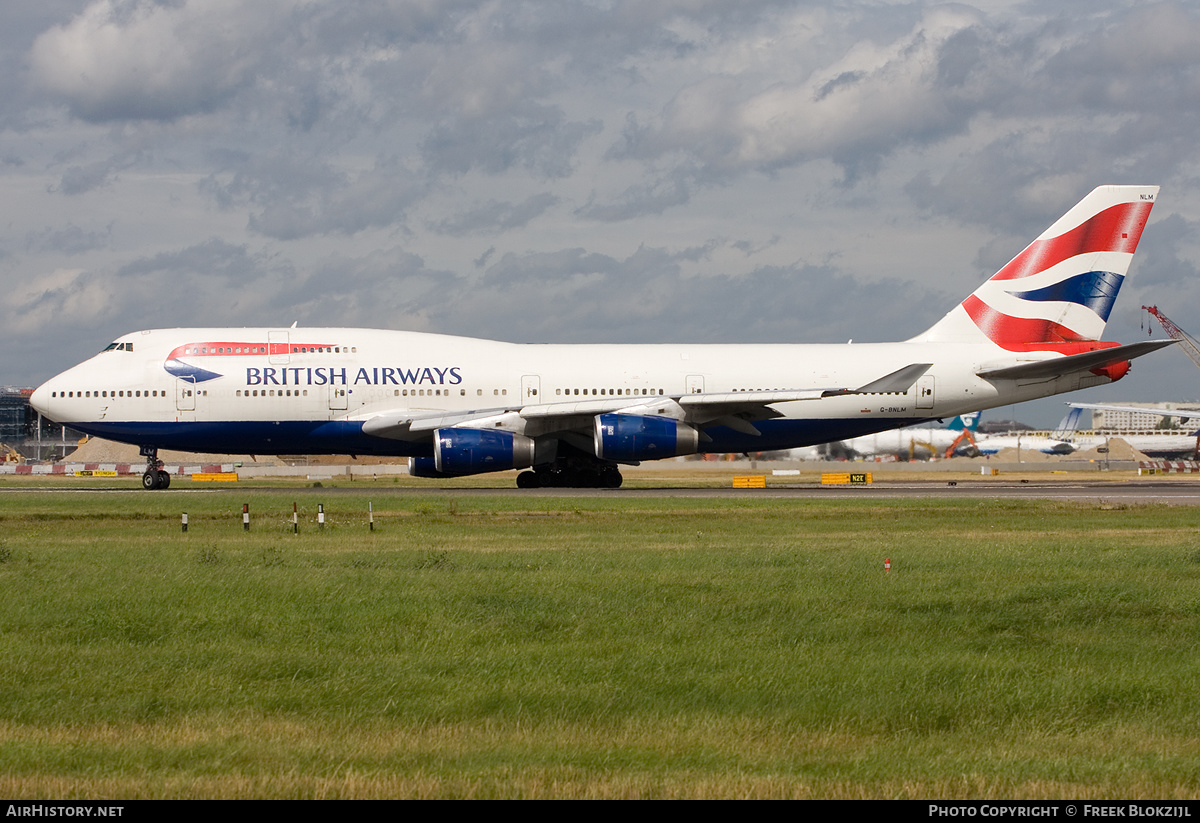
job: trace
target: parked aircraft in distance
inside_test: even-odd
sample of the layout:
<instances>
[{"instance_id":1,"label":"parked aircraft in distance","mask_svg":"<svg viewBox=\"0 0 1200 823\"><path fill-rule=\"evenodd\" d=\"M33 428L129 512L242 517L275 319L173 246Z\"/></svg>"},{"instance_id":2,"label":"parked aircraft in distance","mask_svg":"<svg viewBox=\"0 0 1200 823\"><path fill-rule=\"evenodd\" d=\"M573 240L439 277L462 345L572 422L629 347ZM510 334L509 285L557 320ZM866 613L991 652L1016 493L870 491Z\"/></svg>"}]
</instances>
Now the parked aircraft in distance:
<instances>
[{"instance_id":1,"label":"parked aircraft in distance","mask_svg":"<svg viewBox=\"0 0 1200 823\"><path fill-rule=\"evenodd\" d=\"M941 457L955 444L965 440L964 431L975 432L981 415L978 411L957 416L943 427L935 421L859 436L848 440L791 450L787 453L792 459L815 460L836 458L855 459L894 458L904 460L913 459L924 460ZM974 447L967 441L965 449Z\"/></svg>"},{"instance_id":2,"label":"parked aircraft in distance","mask_svg":"<svg viewBox=\"0 0 1200 823\"><path fill-rule=\"evenodd\" d=\"M976 447L979 454L993 456L1007 449L1031 451L1063 456L1094 449L1107 449L1113 441L1121 440L1133 449L1150 457L1161 458L1175 458L1195 455L1200 448L1199 432L1194 432L1189 429L1173 430L1096 430L1081 432L1076 429L1083 409L1098 408L1109 410L1161 413L1143 408L1075 403L1069 403L1070 410L1055 430L1048 435L1029 432L983 435L977 435ZM1160 412L1167 416L1183 416L1177 412ZM1200 417L1200 409L1190 411L1194 417Z\"/></svg>"},{"instance_id":3,"label":"parked aircraft in distance","mask_svg":"<svg viewBox=\"0 0 1200 823\"><path fill-rule=\"evenodd\" d=\"M1157 195L1156 186L1106 186L1095 189L932 328L905 342L867 344L529 345L421 333L347 328L251 328L146 330L123 335L95 356L45 382L30 399L39 413L88 434L139 445L147 461L144 488L165 488L170 481L157 458L157 449L256 454L408 455L413 476L445 478L521 468L517 486L619 486L621 465L688 454L779 450L843 439L1113 382L1128 373L1131 361L1173 341L1149 341L1126 345L1099 340Z\"/></svg>"}]
</instances>

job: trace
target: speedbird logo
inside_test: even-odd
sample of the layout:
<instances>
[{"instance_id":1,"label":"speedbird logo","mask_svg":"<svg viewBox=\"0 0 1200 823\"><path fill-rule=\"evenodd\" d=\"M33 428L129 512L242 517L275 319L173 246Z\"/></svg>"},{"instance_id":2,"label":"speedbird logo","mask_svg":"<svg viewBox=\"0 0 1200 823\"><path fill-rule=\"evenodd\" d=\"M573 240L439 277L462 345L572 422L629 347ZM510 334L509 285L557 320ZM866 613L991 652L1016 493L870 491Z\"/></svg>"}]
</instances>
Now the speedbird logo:
<instances>
[{"instance_id":1,"label":"speedbird logo","mask_svg":"<svg viewBox=\"0 0 1200 823\"><path fill-rule=\"evenodd\" d=\"M1151 201L1114 205L1058 236L1037 239L962 304L973 321L992 341L1011 351L1038 350L1039 344L1096 341L1102 334L1124 276L1105 267L1109 265L1124 272L1137 245L1151 207Z\"/></svg>"},{"instance_id":2,"label":"speedbird logo","mask_svg":"<svg viewBox=\"0 0 1200 823\"><path fill-rule=\"evenodd\" d=\"M254 357L259 358L265 355L277 356L320 351L332 351L334 347L330 344L266 343L228 342L189 342L172 350L164 362L164 369L175 377L197 383L224 377L222 373L211 370L221 359ZM203 361L208 368L195 364L197 360Z\"/></svg>"}]
</instances>

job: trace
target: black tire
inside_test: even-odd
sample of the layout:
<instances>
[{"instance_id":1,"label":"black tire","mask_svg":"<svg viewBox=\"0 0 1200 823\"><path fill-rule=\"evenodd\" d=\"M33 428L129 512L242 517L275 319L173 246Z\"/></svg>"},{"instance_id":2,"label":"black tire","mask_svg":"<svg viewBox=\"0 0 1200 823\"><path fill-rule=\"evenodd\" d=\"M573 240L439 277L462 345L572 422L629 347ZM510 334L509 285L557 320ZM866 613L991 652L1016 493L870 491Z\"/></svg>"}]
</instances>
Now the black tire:
<instances>
[{"instance_id":1,"label":"black tire","mask_svg":"<svg viewBox=\"0 0 1200 823\"><path fill-rule=\"evenodd\" d=\"M170 473L159 469L158 474L158 479L159 481L158 488L163 489L168 489L170 486Z\"/></svg>"},{"instance_id":2,"label":"black tire","mask_svg":"<svg viewBox=\"0 0 1200 823\"><path fill-rule=\"evenodd\" d=\"M143 489L148 491L160 488L160 472L152 469L146 471L142 476L142 485Z\"/></svg>"},{"instance_id":3,"label":"black tire","mask_svg":"<svg viewBox=\"0 0 1200 823\"><path fill-rule=\"evenodd\" d=\"M542 485L538 476L534 471L526 471L519 474L516 481L518 488L525 489L538 488Z\"/></svg>"}]
</instances>

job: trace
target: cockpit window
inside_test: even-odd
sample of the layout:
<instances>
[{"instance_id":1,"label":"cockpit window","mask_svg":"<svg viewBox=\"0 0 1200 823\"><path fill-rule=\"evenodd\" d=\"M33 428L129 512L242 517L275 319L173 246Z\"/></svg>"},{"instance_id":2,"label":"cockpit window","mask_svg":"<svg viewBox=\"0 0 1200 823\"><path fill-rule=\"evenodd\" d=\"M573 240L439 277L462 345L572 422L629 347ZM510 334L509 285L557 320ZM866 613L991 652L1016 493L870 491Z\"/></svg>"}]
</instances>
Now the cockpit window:
<instances>
[{"instance_id":1,"label":"cockpit window","mask_svg":"<svg viewBox=\"0 0 1200 823\"><path fill-rule=\"evenodd\" d=\"M133 351L133 343L129 342L123 343L113 342L106 347L102 352L115 351L113 350L122 351Z\"/></svg>"},{"instance_id":2,"label":"cockpit window","mask_svg":"<svg viewBox=\"0 0 1200 823\"><path fill-rule=\"evenodd\" d=\"M106 351L111 351L117 349L120 344L113 342L106 347L103 351L108 352Z\"/></svg>"}]
</instances>

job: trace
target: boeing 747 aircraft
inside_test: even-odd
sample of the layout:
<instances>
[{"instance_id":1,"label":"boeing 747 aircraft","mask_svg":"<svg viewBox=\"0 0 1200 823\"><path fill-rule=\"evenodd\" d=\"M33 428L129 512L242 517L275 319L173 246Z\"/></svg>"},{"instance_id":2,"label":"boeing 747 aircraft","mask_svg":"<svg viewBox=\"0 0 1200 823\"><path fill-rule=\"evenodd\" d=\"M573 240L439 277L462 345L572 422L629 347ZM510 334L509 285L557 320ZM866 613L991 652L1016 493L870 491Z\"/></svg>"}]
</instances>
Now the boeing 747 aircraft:
<instances>
[{"instance_id":1,"label":"boeing 747 aircraft","mask_svg":"<svg viewBox=\"0 0 1200 823\"><path fill-rule=\"evenodd\" d=\"M1128 372L1131 360L1171 343L1170 339L1123 345L1099 340L1159 190L1153 186L1105 186L1097 188L929 330L905 342L868 344L528 345L412 332L341 328L147 329L122 336L95 356L45 382L31 397L40 414L91 435L139 445L146 460L145 489L167 488L170 479L158 460L158 449L255 454L359 454L409 456L413 476L443 478L522 468L517 486L620 486L619 466L688 454L780 450L844 439L1117 381Z\"/></svg>"}]
</instances>

